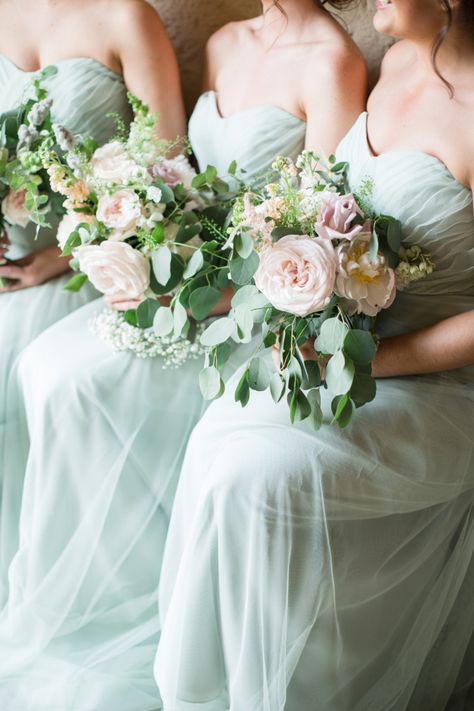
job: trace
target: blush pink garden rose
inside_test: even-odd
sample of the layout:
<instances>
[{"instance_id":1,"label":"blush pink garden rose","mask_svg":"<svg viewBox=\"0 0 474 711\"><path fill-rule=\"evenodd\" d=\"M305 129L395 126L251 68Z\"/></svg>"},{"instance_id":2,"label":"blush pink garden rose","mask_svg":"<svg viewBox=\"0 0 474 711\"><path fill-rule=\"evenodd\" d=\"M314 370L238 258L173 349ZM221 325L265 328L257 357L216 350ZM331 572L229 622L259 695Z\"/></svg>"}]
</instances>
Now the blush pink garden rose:
<instances>
[{"instance_id":1,"label":"blush pink garden rose","mask_svg":"<svg viewBox=\"0 0 474 711\"><path fill-rule=\"evenodd\" d=\"M260 264L254 278L257 287L277 309L303 317L322 310L329 302L334 290L337 262L336 253L331 241L299 235L289 235L263 250L260 256Z\"/></svg>"},{"instance_id":2,"label":"blush pink garden rose","mask_svg":"<svg viewBox=\"0 0 474 711\"><path fill-rule=\"evenodd\" d=\"M25 207L25 200L26 190L21 190L17 191L11 190L1 204L1 209L6 221L11 225L17 225L25 228L28 224L30 220L30 214Z\"/></svg>"},{"instance_id":3,"label":"blush pink garden rose","mask_svg":"<svg viewBox=\"0 0 474 711\"><path fill-rule=\"evenodd\" d=\"M125 189L121 189L111 195L104 195L99 199L96 214L98 220L106 225L112 232L108 239L118 241L126 239L131 236L136 232L139 221L142 215L142 207L138 196L133 190Z\"/></svg>"},{"instance_id":4,"label":"blush pink garden rose","mask_svg":"<svg viewBox=\"0 0 474 711\"><path fill-rule=\"evenodd\" d=\"M323 238L330 239L352 239L363 230L363 225L351 225L356 216L362 216L362 213L352 194L342 195L334 193L329 193L321 209L317 223L315 228L318 235Z\"/></svg>"},{"instance_id":5,"label":"blush pink garden rose","mask_svg":"<svg viewBox=\"0 0 474 711\"><path fill-rule=\"evenodd\" d=\"M87 245L80 247L74 252L79 262L80 269L89 279L94 286L109 299L116 301L128 301L142 298L150 284L150 262L142 253L123 242L115 242L105 241L98 245Z\"/></svg>"},{"instance_id":6,"label":"blush pink garden rose","mask_svg":"<svg viewBox=\"0 0 474 711\"><path fill-rule=\"evenodd\" d=\"M127 184L129 180L136 176L140 169L134 161L129 156L125 150L124 146L118 141L111 141L95 151L90 162L94 177L103 181L121 184Z\"/></svg>"},{"instance_id":7,"label":"blush pink garden rose","mask_svg":"<svg viewBox=\"0 0 474 711\"><path fill-rule=\"evenodd\" d=\"M396 279L394 270L387 266L386 261L383 255L378 255L375 261L371 261L369 252L370 240L370 234L365 233L356 237L350 242L343 242L337 249L337 254L339 265L336 280L336 292L343 298L350 313L360 313L375 317L382 309L388 308L393 302L396 294Z\"/></svg>"}]
</instances>

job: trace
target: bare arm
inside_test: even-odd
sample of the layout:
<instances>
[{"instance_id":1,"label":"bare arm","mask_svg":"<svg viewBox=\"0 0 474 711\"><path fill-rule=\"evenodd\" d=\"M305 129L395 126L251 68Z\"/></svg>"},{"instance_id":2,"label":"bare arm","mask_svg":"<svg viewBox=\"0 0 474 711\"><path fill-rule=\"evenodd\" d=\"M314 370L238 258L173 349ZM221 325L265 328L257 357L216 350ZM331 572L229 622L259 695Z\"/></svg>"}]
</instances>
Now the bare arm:
<instances>
[{"instance_id":1,"label":"bare arm","mask_svg":"<svg viewBox=\"0 0 474 711\"><path fill-rule=\"evenodd\" d=\"M159 112L158 132L161 138L172 140L186 134L186 123L177 60L172 46L159 16L153 8L145 2L129 2L124 5L121 15L116 24L116 51L121 64L125 83L130 92L148 104L152 110Z\"/></svg>"},{"instance_id":2,"label":"bare arm","mask_svg":"<svg viewBox=\"0 0 474 711\"><path fill-rule=\"evenodd\" d=\"M327 70L327 81L321 82L321 86L315 86L311 79L311 72L306 79L304 109L307 119L306 148L320 152L326 158L336 150L338 144L365 108L367 93L367 72L363 59L355 54L340 54L329 58Z\"/></svg>"}]
</instances>

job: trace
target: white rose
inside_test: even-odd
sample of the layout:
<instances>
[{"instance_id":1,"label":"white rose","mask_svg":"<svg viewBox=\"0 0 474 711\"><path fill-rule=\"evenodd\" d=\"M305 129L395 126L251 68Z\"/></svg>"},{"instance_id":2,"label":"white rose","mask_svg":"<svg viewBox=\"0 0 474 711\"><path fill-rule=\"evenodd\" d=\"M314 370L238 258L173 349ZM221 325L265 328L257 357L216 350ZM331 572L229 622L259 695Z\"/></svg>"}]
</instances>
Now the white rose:
<instances>
[{"instance_id":1,"label":"white rose","mask_svg":"<svg viewBox=\"0 0 474 711\"><path fill-rule=\"evenodd\" d=\"M134 191L128 189L124 189L116 192L111 195L102 196L99 200L96 215L98 220L104 224L113 231L109 238L113 240L124 240L135 234L142 212L140 201L137 195Z\"/></svg>"},{"instance_id":2,"label":"white rose","mask_svg":"<svg viewBox=\"0 0 474 711\"><path fill-rule=\"evenodd\" d=\"M77 248L76 255L82 272L87 275L92 284L107 297L117 301L125 301L142 298L150 283L150 264L148 259L139 251L124 242L115 242L105 241L99 245L87 245Z\"/></svg>"},{"instance_id":3,"label":"white rose","mask_svg":"<svg viewBox=\"0 0 474 711\"><path fill-rule=\"evenodd\" d=\"M389 307L393 302L396 295L396 283L395 272L387 264L383 255L379 253L373 262L370 257L370 245L371 235L363 233L353 238L351 242L345 241L337 248L337 253L339 265L336 281L336 292L346 301L346 307L351 314L362 313L371 316L377 315L381 310Z\"/></svg>"},{"instance_id":4,"label":"white rose","mask_svg":"<svg viewBox=\"0 0 474 711\"><path fill-rule=\"evenodd\" d=\"M1 209L6 221L11 225L17 225L25 228L30 221L30 215L25 206L25 198L26 192L25 190L15 191L11 190L1 204Z\"/></svg>"},{"instance_id":5,"label":"white rose","mask_svg":"<svg viewBox=\"0 0 474 711\"><path fill-rule=\"evenodd\" d=\"M84 223L91 224L94 220L93 216L81 214L73 211L74 212L68 212L62 219L58 226L56 237L60 248L63 249L69 237L79 224Z\"/></svg>"},{"instance_id":6,"label":"white rose","mask_svg":"<svg viewBox=\"0 0 474 711\"><path fill-rule=\"evenodd\" d=\"M129 157L123 145L117 141L112 141L97 149L91 159L91 166L95 177L101 180L114 183L125 184L137 174L140 170L139 166Z\"/></svg>"}]
</instances>

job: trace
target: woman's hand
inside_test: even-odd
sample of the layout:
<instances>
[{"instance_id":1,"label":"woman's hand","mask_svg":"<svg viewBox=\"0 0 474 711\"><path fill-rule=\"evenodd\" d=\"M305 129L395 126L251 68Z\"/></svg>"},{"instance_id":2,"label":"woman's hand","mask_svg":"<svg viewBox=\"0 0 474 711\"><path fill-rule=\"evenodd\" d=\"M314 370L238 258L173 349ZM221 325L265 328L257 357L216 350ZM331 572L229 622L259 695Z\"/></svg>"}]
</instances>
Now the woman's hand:
<instances>
[{"instance_id":1,"label":"woman's hand","mask_svg":"<svg viewBox=\"0 0 474 711\"><path fill-rule=\"evenodd\" d=\"M325 378L325 372L327 363L329 359L329 356L319 356L314 349L314 339L311 339L299 347L299 349L304 361L314 361L318 363L320 370L322 380ZM280 346L277 344L272 347L272 355L275 367L278 372L281 370L280 357Z\"/></svg>"},{"instance_id":2,"label":"woman's hand","mask_svg":"<svg viewBox=\"0 0 474 711\"><path fill-rule=\"evenodd\" d=\"M10 241L6 232L0 232L0 265L3 263L5 254L7 253L10 247Z\"/></svg>"},{"instance_id":3,"label":"woman's hand","mask_svg":"<svg viewBox=\"0 0 474 711\"><path fill-rule=\"evenodd\" d=\"M68 271L70 258L66 257L61 257L59 248L51 247L38 252L0 267L0 278L4 278L9 280L7 286L0 290L0 293L11 292L40 285Z\"/></svg>"}]
</instances>

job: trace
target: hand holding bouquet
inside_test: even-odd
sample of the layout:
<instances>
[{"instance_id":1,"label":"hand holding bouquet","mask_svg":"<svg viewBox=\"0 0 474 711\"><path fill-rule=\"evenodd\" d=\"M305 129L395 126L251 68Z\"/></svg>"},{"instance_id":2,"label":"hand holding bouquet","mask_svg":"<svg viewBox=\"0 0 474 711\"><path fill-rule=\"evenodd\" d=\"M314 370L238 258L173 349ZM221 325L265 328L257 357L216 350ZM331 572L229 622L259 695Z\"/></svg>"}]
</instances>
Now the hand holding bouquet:
<instances>
[{"instance_id":1,"label":"hand holding bouquet","mask_svg":"<svg viewBox=\"0 0 474 711\"><path fill-rule=\"evenodd\" d=\"M201 343L208 348L206 369L201 373L201 388L206 398L220 397L225 388L219 371L228 354L230 342L249 342L254 324L261 324L261 336L254 356L248 364L236 389L235 398L245 407L252 389L262 391L268 388L276 402L286 397L292 422L310 418L315 428L322 424L321 387L332 393L333 421L344 427L350 422L355 409L375 398L376 384L371 375L371 365L377 350L375 327L377 314L391 305L398 289L432 272L431 260L417 247L403 248L400 222L390 216L373 214L369 207L370 181L366 181L358 195L351 194L347 184L347 164L330 159L329 168L322 168L318 156L305 151L296 163L280 157L275 163L276 179L260 190L251 190L236 201L226 243L220 253L227 261L231 277L237 289L229 315L212 323L201 336ZM279 368L274 373L261 353L277 345L279 352ZM309 342L314 358L305 359L301 348L307 353Z\"/></svg>"},{"instance_id":2,"label":"hand holding bouquet","mask_svg":"<svg viewBox=\"0 0 474 711\"><path fill-rule=\"evenodd\" d=\"M73 291L79 290L88 279L105 296L108 303L126 309L124 314L106 313L97 319L93 329L118 348L132 351L141 356L153 356L171 352L173 343L183 343L182 328L164 340L151 330L155 319L160 319L165 297L172 296L178 285L200 266L197 260L203 229L201 214L213 194L205 177L199 189L193 186L196 173L185 156L167 157L178 144L157 140L156 117L137 99L130 97L135 117L129 129L119 123L117 136L99 149L91 137L78 141L63 127L55 126L56 139L63 153L53 150L44 153L44 160L53 188L65 198L66 214L59 227L58 240L64 254L73 256L72 266L78 271L66 288ZM209 168L208 178L214 182L216 177Z\"/></svg>"}]
</instances>

